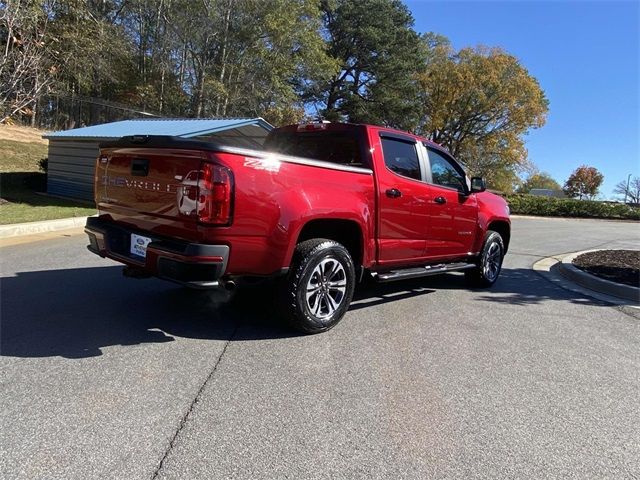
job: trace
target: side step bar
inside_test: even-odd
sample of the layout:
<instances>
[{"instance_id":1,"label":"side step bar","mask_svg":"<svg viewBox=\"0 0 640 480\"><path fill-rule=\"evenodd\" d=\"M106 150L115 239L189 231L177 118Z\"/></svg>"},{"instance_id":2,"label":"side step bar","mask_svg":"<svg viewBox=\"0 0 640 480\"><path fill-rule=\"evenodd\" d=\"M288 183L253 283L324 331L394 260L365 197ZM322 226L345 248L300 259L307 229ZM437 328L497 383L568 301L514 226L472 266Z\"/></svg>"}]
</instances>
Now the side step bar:
<instances>
[{"instance_id":1,"label":"side step bar","mask_svg":"<svg viewBox=\"0 0 640 480\"><path fill-rule=\"evenodd\" d=\"M476 267L476 264L460 262L460 263L441 264L424 266L391 271L377 274L374 273L374 278L380 282L388 282L434 275L448 272L465 270Z\"/></svg>"}]
</instances>

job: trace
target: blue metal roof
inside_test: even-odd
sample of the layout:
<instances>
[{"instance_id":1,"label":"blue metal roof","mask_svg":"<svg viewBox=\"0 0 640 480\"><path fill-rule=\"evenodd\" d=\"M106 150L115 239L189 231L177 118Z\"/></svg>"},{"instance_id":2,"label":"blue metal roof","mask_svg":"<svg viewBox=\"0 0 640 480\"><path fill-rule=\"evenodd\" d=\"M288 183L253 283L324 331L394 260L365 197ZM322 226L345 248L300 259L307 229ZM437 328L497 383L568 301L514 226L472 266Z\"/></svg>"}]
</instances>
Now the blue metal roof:
<instances>
[{"instance_id":1,"label":"blue metal roof","mask_svg":"<svg viewBox=\"0 0 640 480\"><path fill-rule=\"evenodd\" d=\"M163 135L178 136L187 138L215 133L221 131L255 125L268 131L274 128L270 124L261 118L230 118L226 119L133 119L50 133L42 136L47 139L63 138L86 139L103 139L118 138L129 135Z\"/></svg>"}]
</instances>

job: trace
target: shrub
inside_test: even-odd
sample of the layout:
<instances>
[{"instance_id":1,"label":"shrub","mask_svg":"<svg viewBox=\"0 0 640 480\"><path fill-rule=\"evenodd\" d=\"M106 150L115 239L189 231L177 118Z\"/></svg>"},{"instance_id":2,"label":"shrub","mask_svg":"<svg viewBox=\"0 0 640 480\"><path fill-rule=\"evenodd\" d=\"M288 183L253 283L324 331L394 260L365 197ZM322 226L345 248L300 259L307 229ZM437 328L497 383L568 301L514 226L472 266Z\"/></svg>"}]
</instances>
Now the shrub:
<instances>
[{"instance_id":1,"label":"shrub","mask_svg":"<svg viewBox=\"0 0 640 480\"><path fill-rule=\"evenodd\" d=\"M618 203L612 203L597 201L579 200L537 196L522 194L506 195L505 198L508 202L512 214L542 216L598 218L640 220L640 208Z\"/></svg>"},{"instance_id":2,"label":"shrub","mask_svg":"<svg viewBox=\"0 0 640 480\"><path fill-rule=\"evenodd\" d=\"M48 172L48 158L41 158L38 162L38 166L40 171L46 173Z\"/></svg>"}]
</instances>

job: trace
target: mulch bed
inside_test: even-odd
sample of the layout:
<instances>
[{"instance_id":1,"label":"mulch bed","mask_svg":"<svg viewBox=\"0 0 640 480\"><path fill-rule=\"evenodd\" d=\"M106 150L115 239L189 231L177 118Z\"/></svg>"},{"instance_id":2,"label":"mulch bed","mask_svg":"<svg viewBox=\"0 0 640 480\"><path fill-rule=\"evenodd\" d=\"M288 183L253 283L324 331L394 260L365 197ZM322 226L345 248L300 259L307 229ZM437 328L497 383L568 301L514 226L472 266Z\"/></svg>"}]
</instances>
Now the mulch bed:
<instances>
[{"instance_id":1,"label":"mulch bed","mask_svg":"<svg viewBox=\"0 0 640 480\"><path fill-rule=\"evenodd\" d=\"M591 252L580 255L573 260L573 265L582 270L598 277L618 283L638 287L640 287L640 250L601 250L599 251Z\"/></svg>"}]
</instances>

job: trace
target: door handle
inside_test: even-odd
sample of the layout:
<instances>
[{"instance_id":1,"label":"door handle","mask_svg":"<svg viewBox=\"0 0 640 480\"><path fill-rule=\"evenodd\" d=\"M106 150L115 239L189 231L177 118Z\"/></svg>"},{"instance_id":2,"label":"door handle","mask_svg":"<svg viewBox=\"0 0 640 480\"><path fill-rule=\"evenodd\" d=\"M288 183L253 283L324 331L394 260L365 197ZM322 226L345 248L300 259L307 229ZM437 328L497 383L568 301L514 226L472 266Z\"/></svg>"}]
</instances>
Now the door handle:
<instances>
[{"instance_id":1,"label":"door handle","mask_svg":"<svg viewBox=\"0 0 640 480\"><path fill-rule=\"evenodd\" d=\"M401 191L395 188L391 188L393 189L387 189L386 192L385 192L388 197L393 198L398 198L402 196L402 195Z\"/></svg>"},{"instance_id":2,"label":"door handle","mask_svg":"<svg viewBox=\"0 0 640 480\"><path fill-rule=\"evenodd\" d=\"M442 196L439 196L434 199L434 201L435 203L440 204L444 204L446 203L446 199Z\"/></svg>"}]
</instances>

